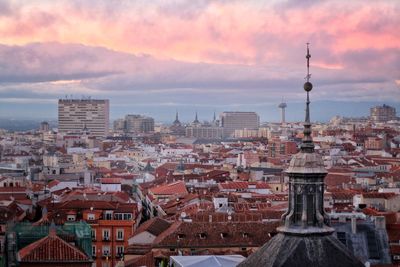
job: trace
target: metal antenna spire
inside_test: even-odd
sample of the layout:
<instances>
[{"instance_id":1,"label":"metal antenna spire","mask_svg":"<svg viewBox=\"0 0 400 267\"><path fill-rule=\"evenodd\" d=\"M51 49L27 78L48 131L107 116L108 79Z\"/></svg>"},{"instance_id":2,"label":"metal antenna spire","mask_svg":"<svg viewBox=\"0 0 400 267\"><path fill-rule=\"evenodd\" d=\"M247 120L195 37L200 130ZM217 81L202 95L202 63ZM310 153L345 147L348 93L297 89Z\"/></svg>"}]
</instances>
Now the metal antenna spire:
<instances>
[{"instance_id":1,"label":"metal antenna spire","mask_svg":"<svg viewBox=\"0 0 400 267\"><path fill-rule=\"evenodd\" d=\"M307 53L306 57L307 61L307 71L306 82L304 85L304 89L307 93L306 110L305 120L304 127L304 135L303 142L301 146L301 150L304 152L312 153L314 150L314 145L311 136L310 110L309 105L310 105L309 92L312 90L313 86L311 82L309 82L311 75L309 72L309 61L311 57L309 50L309 43L307 43Z\"/></svg>"},{"instance_id":2,"label":"metal antenna spire","mask_svg":"<svg viewBox=\"0 0 400 267\"><path fill-rule=\"evenodd\" d=\"M311 57L311 56L309 52L309 43L306 43L307 47L307 56L306 54L307 62L307 74L306 79L308 83L309 81L310 77L311 79L311 74L309 72L309 60Z\"/></svg>"}]
</instances>

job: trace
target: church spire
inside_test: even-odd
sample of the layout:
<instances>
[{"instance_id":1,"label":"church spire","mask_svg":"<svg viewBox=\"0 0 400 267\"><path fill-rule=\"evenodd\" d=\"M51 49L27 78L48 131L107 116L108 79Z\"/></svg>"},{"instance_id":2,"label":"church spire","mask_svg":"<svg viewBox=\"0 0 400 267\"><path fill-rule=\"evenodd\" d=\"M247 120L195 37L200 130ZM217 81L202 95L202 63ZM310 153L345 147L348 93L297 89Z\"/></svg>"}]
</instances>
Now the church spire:
<instances>
[{"instance_id":1,"label":"church spire","mask_svg":"<svg viewBox=\"0 0 400 267\"><path fill-rule=\"evenodd\" d=\"M307 42L307 52L306 56L307 62L307 72L306 81L304 85L304 89L307 93L306 104L306 110L304 126L304 137L302 141L300 152L293 157L286 172L289 177L289 209L284 215L285 226L282 229L283 232L298 232L300 227L302 233L321 232L330 232L333 230L326 226L327 217L324 211L323 203L324 187L324 178L327 172L323 163L322 157L314 151L314 144L311 135L310 108L309 109L310 100L309 93L313 87L310 81L311 74L309 72L309 61L311 56L309 50L309 45Z\"/></svg>"},{"instance_id":2,"label":"church spire","mask_svg":"<svg viewBox=\"0 0 400 267\"><path fill-rule=\"evenodd\" d=\"M309 71L309 64L311 56L309 50L309 43L307 43L307 52L306 56L307 62L307 74L305 78L306 79L306 83L304 85L304 90L305 90L307 94L306 105L306 113L305 118L304 129L303 133L304 133L303 141L301 147L301 151L303 152L310 153L314 152L314 144L311 136L311 132L310 111L310 103L309 92L312 90L313 86L311 82L309 81L311 77L311 75Z\"/></svg>"},{"instance_id":3,"label":"church spire","mask_svg":"<svg viewBox=\"0 0 400 267\"><path fill-rule=\"evenodd\" d=\"M198 119L198 114L196 110L195 117L195 121L194 119L193 124L199 124L200 123Z\"/></svg>"},{"instance_id":4,"label":"church spire","mask_svg":"<svg viewBox=\"0 0 400 267\"><path fill-rule=\"evenodd\" d=\"M175 125L180 125L179 117L178 112L177 110L176 113L176 117L174 122L172 123Z\"/></svg>"},{"instance_id":5,"label":"church spire","mask_svg":"<svg viewBox=\"0 0 400 267\"><path fill-rule=\"evenodd\" d=\"M310 75L308 70L304 88L307 92L306 115L304 126L304 137L300 152L293 156L285 173L289 176L288 189L288 210L282 217L284 225L277 228L278 234L245 260L240 263L238 267L264 266L268 267L279 266L283 267L300 266L326 267L330 266L353 267L364 267L363 263L359 260L333 235L334 229L328 226L329 218L324 209L324 192L325 188L324 179L327 173L321 155L315 152L311 136L311 129L309 103L309 93L313 86L309 81ZM307 43L307 71L309 68L309 49Z\"/></svg>"}]
</instances>

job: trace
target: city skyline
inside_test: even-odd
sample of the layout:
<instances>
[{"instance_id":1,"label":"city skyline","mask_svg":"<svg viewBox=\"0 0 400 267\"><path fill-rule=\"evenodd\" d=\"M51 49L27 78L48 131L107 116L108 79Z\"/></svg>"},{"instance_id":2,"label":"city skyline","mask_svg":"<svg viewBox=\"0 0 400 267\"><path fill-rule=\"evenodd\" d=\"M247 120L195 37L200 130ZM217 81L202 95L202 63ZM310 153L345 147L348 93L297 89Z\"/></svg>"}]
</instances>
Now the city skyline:
<instances>
[{"instance_id":1,"label":"city skyline","mask_svg":"<svg viewBox=\"0 0 400 267\"><path fill-rule=\"evenodd\" d=\"M183 120L189 120L197 109L201 119L212 116L213 111L256 111L263 121L279 121L279 111L277 107L283 96L288 105L286 119L301 121L303 97L298 92L304 73L304 58L299 52L307 41L313 44L312 63L315 88L313 105L327 108L321 113L317 112L312 119L325 121L335 115L358 116L367 115L369 106L386 103L399 108L399 61L400 40L398 33L400 3L393 1L322 1L318 2L276 1L224 1L220 2L206 1L197 2L185 1L146 3L142 1L129 2L99 1L90 4L73 1L23 3L3 0L0 4L0 67L0 110L3 117L22 117L41 118L45 115L56 118L57 100L67 95L78 97L84 95L100 99L110 99L111 118L114 119L124 114L135 113L150 115L161 121L173 121L176 108L181 112ZM341 109L334 113L341 101Z\"/></svg>"}]
</instances>

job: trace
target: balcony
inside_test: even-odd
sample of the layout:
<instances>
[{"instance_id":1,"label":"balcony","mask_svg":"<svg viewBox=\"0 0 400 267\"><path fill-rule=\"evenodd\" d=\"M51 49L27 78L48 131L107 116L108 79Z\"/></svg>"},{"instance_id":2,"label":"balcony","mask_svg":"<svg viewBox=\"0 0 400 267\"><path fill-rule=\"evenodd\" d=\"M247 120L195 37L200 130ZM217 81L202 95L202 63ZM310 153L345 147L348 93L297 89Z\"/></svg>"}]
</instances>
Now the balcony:
<instances>
[{"instance_id":1,"label":"balcony","mask_svg":"<svg viewBox=\"0 0 400 267\"><path fill-rule=\"evenodd\" d=\"M105 242L109 242L112 240L108 237L103 237L102 241Z\"/></svg>"}]
</instances>

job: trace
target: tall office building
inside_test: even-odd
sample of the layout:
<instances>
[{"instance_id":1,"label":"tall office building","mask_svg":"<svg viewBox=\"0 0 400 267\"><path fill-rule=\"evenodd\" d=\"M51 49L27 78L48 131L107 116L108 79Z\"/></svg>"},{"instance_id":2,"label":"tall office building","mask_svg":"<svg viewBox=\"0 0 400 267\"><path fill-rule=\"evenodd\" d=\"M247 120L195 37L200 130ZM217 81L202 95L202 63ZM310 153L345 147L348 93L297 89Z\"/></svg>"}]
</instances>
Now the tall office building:
<instances>
[{"instance_id":1,"label":"tall office building","mask_svg":"<svg viewBox=\"0 0 400 267\"><path fill-rule=\"evenodd\" d=\"M141 115L126 115L125 118L126 131L132 133L146 133L153 132L154 130L154 120L153 118Z\"/></svg>"},{"instance_id":2,"label":"tall office building","mask_svg":"<svg viewBox=\"0 0 400 267\"><path fill-rule=\"evenodd\" d=\"M254 112L223 112L220 116L221 127L222 126L224 130L224 137L233 137L235 130L250 129L257 129L259 128L260 120L258 114Z\"/></svg>"},{"instance_id":3,"label":"tall office building","mask_svg":"<svg viewBox=\"0 0 400 267\"><path fill-rule=\"evenodd\" d=\"M122 118L114 120L113 125L113 130L117 132L124 132L126 128L126 121Z\"/></svg>"},{"instance_id":4,"label":"tall office building","mask_svg":"<svg viewBox=\"0 0 400 267\"><path fill-rule=\"evenodd\" d=\"M186 127L185 132L186 130L186 137L192 138L205 139L219 139L223 138L223 129L222 127L207 125L208 126L203 126L199 125L201 126L190 126Z\"/></svg>"},{"instance_id":5,"label":"tall office building","mask_svg":"<svg viewBox=\"0 0 400 267\"><path fill-rule=\"evenodd\" d=\"M46 132L50 130L50 127L48 122L46 121L42 121L44 122L41 122L39 129L39 131L44 132Z\"/></svg>"},{"instance_id":6,"label":"tall office building","mask_svg":"<svg viewBox=\"0 0 400 267\"><path fill-rule=\"evenodd\" d=\"M106 137L109 129L109 100L81 99L59 99L58 104L58 129L60 133L77 132L83 132L83 130L88 131L90 135L98 137Z\"/></svg>"},{"instance_id":7,"label":"tall office building","mask_svg":"<svg viewBox=\"0 0 400 267\"><path fill-rule=\"evenodd\" d=\"M392 120L396 120L396 110L395 108L384 104L383 106L379 106L373 107L370 109L370 117L372 121L379 122L386 122Z\"/></svg>"}]
</instances>

